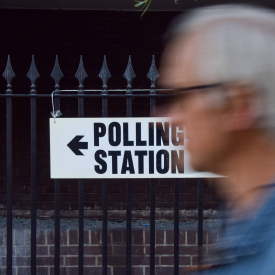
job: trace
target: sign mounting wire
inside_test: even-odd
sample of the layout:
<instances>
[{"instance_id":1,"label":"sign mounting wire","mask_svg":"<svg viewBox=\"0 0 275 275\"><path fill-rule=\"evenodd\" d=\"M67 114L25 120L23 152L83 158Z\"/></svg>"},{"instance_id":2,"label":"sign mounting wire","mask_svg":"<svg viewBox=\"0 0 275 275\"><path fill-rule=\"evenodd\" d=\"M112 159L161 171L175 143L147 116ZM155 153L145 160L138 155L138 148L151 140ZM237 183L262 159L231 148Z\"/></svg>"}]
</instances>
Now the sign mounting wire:
<instances>
[{"instance_id":1,"label":"sign mounting wire","mask_svg":"<svg viewBox=\"0 0 275 275\"><path fill-rule=\"evenodd\" d=\"M52 102L52 106L53 112L52 110L51 114L54 119L54 123L56 123L56 122L55 118L61 116L62 114L60 110L56 110L55 112L54 107L54 102L53 95L55 91L53 91L51 95Z\"/></svg>"}]
</instances>

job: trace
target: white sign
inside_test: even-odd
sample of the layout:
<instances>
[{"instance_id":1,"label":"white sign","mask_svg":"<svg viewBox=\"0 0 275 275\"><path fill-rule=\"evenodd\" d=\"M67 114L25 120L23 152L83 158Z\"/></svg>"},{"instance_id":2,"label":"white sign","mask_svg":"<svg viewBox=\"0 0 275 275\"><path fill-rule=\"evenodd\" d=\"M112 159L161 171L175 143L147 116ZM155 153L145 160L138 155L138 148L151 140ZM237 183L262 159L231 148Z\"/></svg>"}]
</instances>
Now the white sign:
<instances>
[{"instance_id":1,"label":"white sign","mask_svg":"<svg viewBox=\"0 0 275 275\"><path fill-rule=\"evenodd\" d=\"M51 170L51 178L78 178L82 179L87 178L192 178L215 177L215 174L204 172L196 172L190 167L188 153L185 149L184 128L182 125L171 125L168 118L56 118L55 123L52 117L50 120L50 148Z\"/></svg>"}]
</instances>

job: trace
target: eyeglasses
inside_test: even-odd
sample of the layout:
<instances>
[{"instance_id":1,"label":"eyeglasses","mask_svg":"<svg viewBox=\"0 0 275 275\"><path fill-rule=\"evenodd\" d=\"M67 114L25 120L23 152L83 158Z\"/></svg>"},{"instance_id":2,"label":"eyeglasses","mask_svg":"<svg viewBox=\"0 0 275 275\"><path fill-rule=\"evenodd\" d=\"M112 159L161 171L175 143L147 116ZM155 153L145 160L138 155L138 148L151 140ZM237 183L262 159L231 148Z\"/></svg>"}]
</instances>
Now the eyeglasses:
<instances>
[{"instance_id":1,"label":"eyeglasses","mask_svg":"<svg viewBox=\"0 0 275 275\"><path fill-rule=\"evenodd\" d=\"M221 83L214 83L205 85L192 86L180 88L177 88L173 90L172 91L172 95L178 95L193 92L191 91L198 90L209 89L223 86L225 84Z\"/></svg>"}]
</instances>

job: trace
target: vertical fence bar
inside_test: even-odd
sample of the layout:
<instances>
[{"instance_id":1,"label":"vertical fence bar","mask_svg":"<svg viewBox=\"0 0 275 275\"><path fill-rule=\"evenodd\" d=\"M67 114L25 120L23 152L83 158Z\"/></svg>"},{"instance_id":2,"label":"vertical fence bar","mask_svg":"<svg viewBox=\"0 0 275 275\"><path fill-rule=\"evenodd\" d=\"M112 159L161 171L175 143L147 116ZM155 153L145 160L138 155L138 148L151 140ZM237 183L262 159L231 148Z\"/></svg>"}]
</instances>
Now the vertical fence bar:
<instances>
[{"instance_id":1,"label":"vertical fence bar","mask_svg":"<svg viewBox=\"0 0 275 275\"><path fill-rule=\"evenodd\" d=\"M150 275L155 275L155 179L151 179L150 182ZM155 63L155 60L153 55L151 66L147 76L151 82L151 87L150 85L151 90L149 94L154 95L156 94L155 88L156 89L155 81L159 76ZM151 116L155 116L155 97L150 97L150 112Z\"/></svg>"},{"instance_id":2,"label":"vertical fence bar","mask_svg":"<svg viewBox=\"0 0 275 275\"><path fill-rule=\"evenodd\" d=\"M78 194L79 216L78 220L79 232L79 241L78 262L78 275L83 275L83 259L84 255L83 250L83 246L84 224L84 180L79 178L78 183ZM78 95L80 95L78 98L78 117L84 117L84 97L80 97L84 95L84 88L83 84L88 75L87 74L84 67L83 62L82 56L81 55L79 66L77 71L75 75L79 82L79 88Z\"/></svg>"},{"instance_id":3,"label":"vertical fence bar","mask_svg":"<svg viewBox=\"0 0 275 275\"><path fill-rule=\"evenodd\" d=\"M198 264L201 265L202 265L203 259L203 181L202 179L198 179Z\"/></svg>"},{"instance_id":4,"label":"vertical fence bar","mask_svg":"<svg viewBox=\"0 0 275 275\"><path fill-rule=\"evenodd\" d=\"M59 179L55 179L55 250L54 269L54 273L55 275L59 275L60 273L60 181ZM54 89L55 98L54 103L56 112L61 109L60 108L60 92L59 87L60 89L59 82L63 75L59 65L58 58L56 55L56 59L53 71L52 70L51 77L54 79L55 83L55 91Z\"/></svg>"},{"instance_id":5,"label":"vertical fence bar","mask_svg":"<svg viewBox=\"0 0 275 275\"><path fill-rule=\"evenodd\" d=\"M29 71L27 75L31 82L31 87L30 94L31 96L30 100L31 112L31 275L36 275L36 97L32 96L37 94L36 87L35 83L37 78L40 76L35 65L34 56L32 56L32 60L31 65Z\"/></svg>"},{"instance_id":6,"label":"vertical fence bar","mask_svg":"<svg viewBox=\"0 0 275 275\"><path fill-rule=\"evenodd\" d=\"M7 171L7 253L6 264L7 268L6 275L12 275L12 217L12 96L7 96L6 99L6 149ZM7 95L12 95L12 89L11 81L15 75L11 66L10 60L10 56L8 56L7 64L3 76L7 80L6 91Z\"/></svg>"},{"instance_id":7,"label":"vertical fence bar","mask_svg":"<svg viewBox=\"0 0 275 275\"><path fill-rule=\"evenodd\" d=\"M155 273L155 179L151 179L150 184L150 275L154 275Z\"/></svg>"},{"instance_id":8,"label":"vertical fence bar","mask_svg":"<svg viewBox=\"0 0 275 275\"><path fill-rule=\"evenodd\" d=\"M179 179L175 179L174 182L174 275L179 275Z\"/></svg>"},{"instance_id":9,"label":"vertical fence bar","mask_svg":"<svg viewBox=\"0 0 275 275\"><path fill-rule=\"evenodd\" d=\"M131 275L131 238L132 234L131 229L131 216L132 194L132 180L127 178L126 183L126 207L127 211L126 218L126 273L127 275ZM129 56L129 59L127 67L125 72L123 76L127 81L127 90L126 94L132 94L132 88L131 83L132 81L135 77L136 76L133 69L131 62L131 56ZM132 114L132 97L127 97L126 100L126 116L131 118Z\"/></svg>"},{"instance_id":10,"label":"vertical fence bar","mask_svg":"<svg viewBox=\"0 0 275 275\"><path fill-rule=\"evenodd\" d=\"M107 275L107 250L108 246L107 237L107 232L108 210L108 180L103 178L102 183L102 220L103 218L102 225L102 275ZM108 104L107 97L103 96L108 94L107 86L107 82L108 80L111 76L110 72L109 72L106 60L106 56L104 56L104 59L102 68L99 74L99 76L102 80L103 81L102 90L102 117L107 117L108 115Z\"/></svg>"}]
</instances>

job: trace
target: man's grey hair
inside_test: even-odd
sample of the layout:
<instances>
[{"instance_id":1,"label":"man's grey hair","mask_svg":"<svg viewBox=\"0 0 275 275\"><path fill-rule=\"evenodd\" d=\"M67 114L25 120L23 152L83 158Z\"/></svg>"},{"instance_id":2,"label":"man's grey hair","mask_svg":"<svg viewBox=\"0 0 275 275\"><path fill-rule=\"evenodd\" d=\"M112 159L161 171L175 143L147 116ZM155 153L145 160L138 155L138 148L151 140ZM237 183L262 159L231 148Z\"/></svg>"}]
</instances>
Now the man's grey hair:
<instances>
[{"instance_id":1,"label":"man's grey hair","mask_svg":"<svg viewBox=\"0 0 275 275\"><path fill-rule=\"evenodd\" d=\"M246 5L221 5L198 9L185 16L178 18L170 33L172 37L185 35L200 30L201 38L201 44L199 48L197 69L200 77L205 83L228 82L247 82L254 86L259 95L260 103L257 107L258 127L266 129L275 133L275 13L267 9Z\"/></svg>"}]
</instances>

